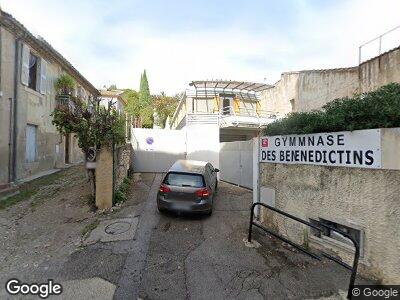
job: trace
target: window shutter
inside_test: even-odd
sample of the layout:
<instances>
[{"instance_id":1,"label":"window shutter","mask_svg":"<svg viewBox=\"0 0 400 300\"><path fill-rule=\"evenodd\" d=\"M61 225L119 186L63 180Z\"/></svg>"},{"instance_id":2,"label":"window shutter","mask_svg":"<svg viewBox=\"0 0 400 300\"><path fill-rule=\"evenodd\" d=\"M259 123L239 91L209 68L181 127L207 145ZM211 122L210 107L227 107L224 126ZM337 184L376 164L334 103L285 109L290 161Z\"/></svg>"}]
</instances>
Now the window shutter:
<instances>
[{"instance_id":1,"label":"window shutter","mask_svg":"<svg viewBox=\"0 0 400 300\"><path fill-rule=\"evenodd\" d=\"M261 111L261 103L260 102L256 102L256 111L257 115L260 115Z\"/></svg>"},{"instance_id":2,"label":"window shutter","mask_svg":"<svg viewBox=\"0 0 400 300\"><path fill-rule=\"evenodd\" d=\"M219 112L220 107L219 103L220 101L218 100L220 100L219 96L215 96L214 99L214 112Z\"/></svg>"},{"instance_id":3,"label":"window shutter","mask_svg":"<svg viewBox=\"0 0 400 300\"><path fill-rule=\"evenodd\" d=\"M30 51L29 47L25 44L23 44L22 51L22 55L21 74L21 83L24 85L28 86L29 80L29 67Z\"/></svg>"},{"instance_id":4,"label":"window shutter","mask_svg":"<svg viewBox=\"0 0 400 300\"><path fill-rule=\"evenodd\" d=\"M46 84L47 66L47 62L42 58L41 57L40 68L40 92L41 94L45 94L46 92Z\"/></svg>"},{"instance_id":5,"label":"window shutter","mask_svg":"<svg viewBox=\"0 0 400 300\"><path fill-rule=\"evenodd\" d=\"M235 114L239 114L240 112L240 101L238 97L235 97L234 100L233 107L234 105L234 110Z\"/></svg>"}]
</instances>

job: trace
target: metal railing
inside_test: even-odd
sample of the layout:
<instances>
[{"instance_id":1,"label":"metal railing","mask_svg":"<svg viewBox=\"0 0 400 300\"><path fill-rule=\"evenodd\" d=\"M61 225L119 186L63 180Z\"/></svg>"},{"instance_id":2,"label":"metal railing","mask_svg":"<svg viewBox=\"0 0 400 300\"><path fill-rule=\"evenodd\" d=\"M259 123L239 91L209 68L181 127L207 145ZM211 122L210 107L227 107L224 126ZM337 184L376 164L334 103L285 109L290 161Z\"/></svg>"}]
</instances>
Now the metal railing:
<instances>
[{"instance_id":1,"label":"metal railing","mask_svg":"<svg viewBox=\"0 0 400 300\"><path fill-rule=\"evenodd\" d=\"M302 246L295 243L273 231L272 231L259 223L254 221L254 208L259 205L291 219L308 226L320 232L324 230L320 227L323 227L336 232L351 240L355 248L355 252L353 261L353 265L351 266L335 257L322 251L320 254L325 257L337 263L347 269L351 271L351 274L347 296L348 299L351 299L352 294L351 293L354 286L356 276L357 272L358 264L360 253L359 244L353 237L346 233L328 225L321 223L317 225L311 223L278 209L263 203L258 202L251 205L251 212L249 229L248 236L248 241L251 242L252 234L252 229L253 225L265 231L271 235L281 240L316 259L321 261L321 257Z\"/></svg>"},{"instance_id":2,"label":"metal railing","mask_svg":"<svg viewBox=\"0 0 400 300\"><path fill-rule=\"evenodd\" d=\"M218 122L218 116L217 114L205 113L188 113L186 116L186 124L217 124Z\"/></svg>"},{"instance_id":3,"label":"metal railing","mask_svg":"<svg viewBox=\"0 0 400 300\"><path fill-rule=\"evenodd\" d=\"M361 64L362 60L362 48L376 41L378 41L378 56L382 54L382 43L383 37L384 37L390 33L400 29L400 25L387 31L375 38L359 46L359 64ZM386 51L389 50L391 49L386 49ZM397 46L398 46L398 44L394 45Z\"/></svg>"},{"instance_id":4,"label":"metal railing","mask_svg":"<svg viewBox=\"0 0 400 300\"><path fill-rule=\"evenodd\" d=\"M237 110L238 109L235 110L233 106L228 106L221 108L219 112L221 116L240 116L247 117L268 118L275 118L277 117L275 113L271 111L263 110L250 109L241 107Z\"/></svg>"}]
</instances>

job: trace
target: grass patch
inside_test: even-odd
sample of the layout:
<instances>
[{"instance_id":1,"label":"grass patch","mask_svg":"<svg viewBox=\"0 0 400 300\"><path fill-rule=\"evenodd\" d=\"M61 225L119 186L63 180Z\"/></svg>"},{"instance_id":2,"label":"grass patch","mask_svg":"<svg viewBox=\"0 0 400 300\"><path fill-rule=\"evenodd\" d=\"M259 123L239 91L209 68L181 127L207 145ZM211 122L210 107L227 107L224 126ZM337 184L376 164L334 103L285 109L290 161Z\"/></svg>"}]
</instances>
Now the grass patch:
<instances>
[{"instance_id":1,"label":"grass patch","mask_svg":"<svg viewBox=\"0 0 400 300\"><path fill-rule=\"evenodd\" d=\"M94 221L88 224L83 228L81 232L81 236L84 237L90 233L92 231L99 225L100 221L97 219L94 220Z\"/></svg>"},{"instance_id":2,"label":"grass patch","mask_svg":"<svg viewBox=\"0 0 400 300\"><path fill-rule=\"evenodd\" d=\"M20 193L16 194L17 195L12 196L0 201L0 210L1 210L5 209L22 201L24 201L28 199L37 193L37 191L31 190L20 190Z\"/></svg>"},{"instance_id":3,"label":"grass patch","mask_svg":"<svg viewBox=\"0 0 400 300\"><path fill-rule=\"evenodd\" d=\"M0 210L5 209L16 204L20 202L25 201L37 194L41 186L53 184L53 183L61 178L65 175L66 169L31 181L30 182L24 183L19 186L20 193L0 201ZM44 201L40 201L40 203L32 203L32 206L36 206Z\"/></svg>"},{"instance_id":4,"label":"grass patch","mask_svg":"<svg viewBox=\"0 0 400 300\"><path fill-rule=\"evenodd\" d=\"M114 200L115 204L125 202L127 199L127 193L129 189L131 183L131 179L128 177L124 179L124 180L121 184L118 190L117 189L114 195Z\"/></svg>"}]
</instances>

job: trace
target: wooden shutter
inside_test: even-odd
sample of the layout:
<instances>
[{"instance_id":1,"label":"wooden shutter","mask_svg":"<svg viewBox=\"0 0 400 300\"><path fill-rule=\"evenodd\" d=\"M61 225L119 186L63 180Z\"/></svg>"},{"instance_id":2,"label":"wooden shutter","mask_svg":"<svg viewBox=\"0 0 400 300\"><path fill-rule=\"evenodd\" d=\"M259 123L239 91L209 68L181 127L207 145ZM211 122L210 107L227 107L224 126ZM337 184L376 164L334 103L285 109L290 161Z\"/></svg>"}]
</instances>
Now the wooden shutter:
<instances>
[{"instance_id":1,"label":"wooden shutter","mask_svg":"<svg viewBox=\"0 0 400 300\"><path fill-rule=\"evenodd\" d=\"M47 62L42 58L41 57L40 64L40 84L39 89L41 94L45 94L46 92L46 84L47 66Z\"/></svg>"},{"instance_id":2,"label":"wooden shutter","mask_svg":"<svg viewBox=\"0 0 400 300\"><path fill-rule=\"evenodd\" d=\"M233 107L234 105L234 110L235 114L240 114L240 101L238 97L235 97L234 100Z\"/></svg>"},{"instance_id":3,"label":"wooden shutter","mask_svg":"<svg viewBox=\"0 0 400 300\"><path fill-rule=\"evenodd\" d=\"M261 111L261 103L260 102L256 102L256 111L257 115L260 115Z\"/></svg>"},{"instance_id":4,"label":"wooden shutter","mask_svg":"<svg viewBox=\"0 0 400 300\"><path fill-rule=\"evenodd\" d=\"M29 65L30 55L30 51L29 47L25 44L23 44L22 50L22 54L21 73L21 83L24 85L28 86L29 82Z\"/></svg>"},{"instance_id":5,"label":"wooden shutter","mask_svg":"<svg viewBox=\"0 0 400 300\"><path fill-rule=\"evenodd\" d=\"M219 102L219 96L215 96L214 99L214 112L219 112L220 105L219 104L220 100Z\"/></svg>"}]
</instances>

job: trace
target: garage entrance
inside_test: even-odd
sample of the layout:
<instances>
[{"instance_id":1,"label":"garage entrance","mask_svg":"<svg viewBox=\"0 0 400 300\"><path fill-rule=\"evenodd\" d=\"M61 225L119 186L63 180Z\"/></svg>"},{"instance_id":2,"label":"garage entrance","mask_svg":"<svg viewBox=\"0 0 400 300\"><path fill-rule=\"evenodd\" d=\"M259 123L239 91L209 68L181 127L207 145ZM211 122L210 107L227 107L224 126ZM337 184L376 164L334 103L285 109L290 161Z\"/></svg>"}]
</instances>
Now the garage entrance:
<instances>
[{"instance_id":1,"label":"garage entrance","mask_svg":"<svg viewBox=\"0 0 400 300\"><path fill-rule=\"evenodd\" d=\"M226 142L220 143L219 164L220 162L220 179L225 181L231 183L244 187L252 189L253 187L253 140L248 140L246 141L242 141Z\"/></svg>"}]
</instances>

